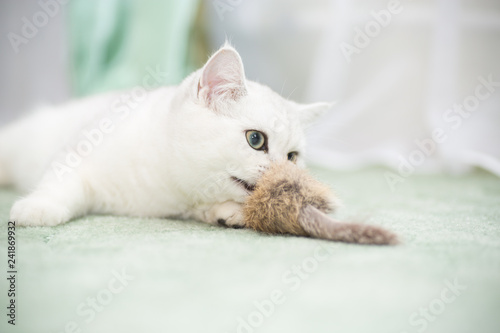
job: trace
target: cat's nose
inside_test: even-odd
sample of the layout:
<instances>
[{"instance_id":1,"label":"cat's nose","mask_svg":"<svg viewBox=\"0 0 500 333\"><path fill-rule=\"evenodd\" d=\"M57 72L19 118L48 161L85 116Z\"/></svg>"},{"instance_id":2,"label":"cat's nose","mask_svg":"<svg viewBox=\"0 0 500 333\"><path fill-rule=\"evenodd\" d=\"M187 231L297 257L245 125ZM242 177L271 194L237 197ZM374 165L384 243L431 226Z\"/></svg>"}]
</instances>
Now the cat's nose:
<instances>
[{"instance_id":1,"label":"cat's nose","mask_svg":"<svg viewBox=\"0 0 500 333\"><path fill-rule=\"evenodd\" d=\"M286 158L280 155L271 155L273 156L269 156L268 161L265 165L260 165L259 173L263 173L270 168L271 164L279 162L282 162L286 160Z\"/></svg>"},{"instance_id":2,"label":"cat's nose","mask_svg":"<svg viewBox=\"0 0 500 333\"><path fill-rule=\"evenodd\" d=\"M286 156L275 154L277 155L273 155L269 157L269 159L271 163L278 162L282 162L286 160L287 160L287 156L285 155Z\"/></svg>"}]
</instances>

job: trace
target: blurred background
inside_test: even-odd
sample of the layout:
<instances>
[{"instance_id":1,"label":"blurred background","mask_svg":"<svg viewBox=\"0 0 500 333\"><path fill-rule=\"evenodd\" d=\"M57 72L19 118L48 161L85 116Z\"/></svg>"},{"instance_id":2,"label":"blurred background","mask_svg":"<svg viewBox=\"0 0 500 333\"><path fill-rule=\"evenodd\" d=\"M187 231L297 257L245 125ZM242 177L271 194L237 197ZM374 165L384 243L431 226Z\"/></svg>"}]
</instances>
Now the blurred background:
<instances>
[{"instance_id":1,"label":"blurred background","mask_svg":"<svg viewBox=\"0 0 500 333\"><path fill-rule=\"evenodd\" d=\"M165 72L159 84L177 84L190 72L202 66L210 54L228 39L241 54L248 78L268 85L283 96L299 102L336 101L336 106L309 132L309 162L337 169L349 169L372 165L390 166L402 178L414 173L438 172L461 173L480 167L500 176L500 0L391 0L206 0L161 1L117 0L43 0L37 1L1 0L0 17L0 125L6 124L40 104L57 104L69 99L109 90L138 86L149 71L156 69Z\"/></svg>"}]
</instances>

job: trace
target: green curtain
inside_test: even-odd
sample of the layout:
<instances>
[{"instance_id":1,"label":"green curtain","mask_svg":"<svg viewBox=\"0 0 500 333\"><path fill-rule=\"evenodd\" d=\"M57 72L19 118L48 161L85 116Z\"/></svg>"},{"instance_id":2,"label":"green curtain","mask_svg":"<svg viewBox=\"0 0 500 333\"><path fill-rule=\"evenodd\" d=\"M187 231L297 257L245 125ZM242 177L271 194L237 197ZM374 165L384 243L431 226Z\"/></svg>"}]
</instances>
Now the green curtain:
<instances>
[{"instance_id":1,"label":"green curtain","mask_svg":"<svg viewBox=\"0 0 500 333\"><path fill-rule=\"evenodd\" d=\"M198 0L184 0L180 1L156 0L72 0L69 4L69 37L73 91L77 96L109 90L127 88L139 85L148 73L148 69L159 69L166 74L158 84L165 85L178 83L199 64L194 62L195 57L189 54L190 50L199 48L192 48L192 31L198 8Z\"/></svg>"}]
</instances>

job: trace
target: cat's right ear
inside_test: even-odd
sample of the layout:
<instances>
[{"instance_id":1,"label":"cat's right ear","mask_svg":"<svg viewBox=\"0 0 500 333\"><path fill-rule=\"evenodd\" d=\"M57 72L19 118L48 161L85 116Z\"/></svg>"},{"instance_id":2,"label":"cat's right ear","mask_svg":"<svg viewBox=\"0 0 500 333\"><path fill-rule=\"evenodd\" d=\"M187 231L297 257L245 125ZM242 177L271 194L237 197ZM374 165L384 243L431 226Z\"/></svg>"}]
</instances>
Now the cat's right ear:
<instances>
[{"instance_id":1,"label":"cat's right ear","mask_svg":"<svg viewBox=\"0 0 500 333\"><path fill-rule=\"evenodd\" d=\"M305 127L309 127L319 118L323 115L335 105L335 103L318 102L318 103L309 104L305 105L299 105L299 113L301 122Z\"/></svg>"},{"instance_id":2,"label":"cat's right ear","mask_svg":"<svg viewBox=\"0 0 500 333\"><path fill-rule=\"evenodd\" d=\"M247 94L246 82L243 65L241 58L234 48L226 44L213 55L207 62L203 68L198 83L198 98L208 107L216 111L224 106L227 102L234 101Z\"/></svg>"}]
</instances>

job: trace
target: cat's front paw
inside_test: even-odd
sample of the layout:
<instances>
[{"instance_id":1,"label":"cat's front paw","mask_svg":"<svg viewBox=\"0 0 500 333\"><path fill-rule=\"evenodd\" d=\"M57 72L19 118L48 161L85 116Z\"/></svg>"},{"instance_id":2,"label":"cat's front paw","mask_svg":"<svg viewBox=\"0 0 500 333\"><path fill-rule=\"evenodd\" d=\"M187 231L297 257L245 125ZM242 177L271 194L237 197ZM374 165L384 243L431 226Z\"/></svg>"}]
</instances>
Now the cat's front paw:
<instances>
[{"instance_id":1,"label":"cat's front paw","mask_svg":"<svg viewBox=\"0 0 500 333\"><path fill-rule=\"evenodd\" d=\"M244 220L242 212L242 205L238 203L232 201L228 201L221 204L217 207L215 214L217 223L220 225L229 227L237 229L244 228L245 226Z\"/></svg>"},{"instance_id":2,"label":"cat's front paw","mask_svg":"<svg viewBox=\"0 0 500 333\"><path fill-rule=\"evenodd\" d=\"M24 226L54 226L69 221L71 216L69 210L65 207L49 200L50 199L27 197L16 202L13 206L10 213L10 220L15 221L17 225Z\"/></svg>"}]
</instances>

